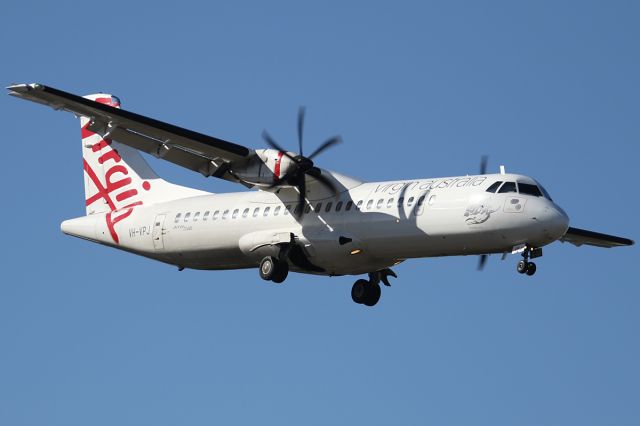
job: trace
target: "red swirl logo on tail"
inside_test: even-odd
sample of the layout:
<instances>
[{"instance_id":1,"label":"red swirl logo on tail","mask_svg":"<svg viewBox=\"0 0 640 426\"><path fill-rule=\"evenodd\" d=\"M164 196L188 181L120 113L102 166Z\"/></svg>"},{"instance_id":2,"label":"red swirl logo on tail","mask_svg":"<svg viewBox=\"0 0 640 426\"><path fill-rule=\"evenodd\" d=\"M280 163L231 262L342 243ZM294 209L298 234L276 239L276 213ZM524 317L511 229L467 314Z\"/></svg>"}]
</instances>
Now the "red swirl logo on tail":
<instances>
[{"instance_id":1,"label":"red swirl logo on tail","mask_svg":"<svg viewBox=\"0 0 640 426\"><path fill-rule=\"evenodd\" d=\"M134 188L133 181L129 174L129 168L122 159L117 150L111 147L111 139L101 139L91 146L91 151L99 156L96 161L104 167L104 183L87 160L83 158L84 171L96 188L97 192L86 199L86 207L102 199L108 206L110 211L106 215L106 224L114 243L119 244L119 237L114 225L132 215L134 207L144 204L141 200L135 200L139 193L138 189ZM82 139L84 140L97 134L88 130L89 122L82 129ZM141 186L147 192L151 187L150 182L144 181Z\"/></svg>"}]
</instances>

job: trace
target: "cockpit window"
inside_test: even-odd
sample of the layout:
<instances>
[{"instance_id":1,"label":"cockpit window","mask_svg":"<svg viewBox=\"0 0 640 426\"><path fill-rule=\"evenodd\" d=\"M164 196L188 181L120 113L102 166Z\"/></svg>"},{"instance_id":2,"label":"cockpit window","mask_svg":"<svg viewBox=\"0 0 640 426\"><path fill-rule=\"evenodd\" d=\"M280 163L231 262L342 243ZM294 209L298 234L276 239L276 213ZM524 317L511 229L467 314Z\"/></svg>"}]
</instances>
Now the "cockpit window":
<instances>
[{"instance_id":1,"label":"cockpit window","mask_svg":"<svg viewBox=\"0 0 640 426\"><path fill-rule=\"evenodd\" d=\"M538 183L538 187L542 192L547 199L551 201L553 201L549 194L545 189L543 186Z\"/></svg>"},{"instance_id":2,"label":"cockpit window","mask_svg":"<svg viewBox=\"0 0 640 426\"><path fill-rule=\"evenodd\" d=\"M502 183L502 181L498 181L489 186L489 188L485 191L488 192L495 193L498 188Z\"/></svg>"},{"instance_id":3,"label":"cockpit window","mask_svg":"<svg viewBox=\"0 0 640 426\"><path fill-rule=\"evenodd\" d=\"M498 192L500 193L504 193L517 192L516 183L514 182L505 182Z\"/></svg>"},{"instance_id":4,"label":"cockpit window","mask_svg":"<svg viewBox=\"0 0 640 426\"><path fill-rule=\"evenodd\" d=\"M536 185L518 182L518 187L521 194L531 195L533 196L542 197L543 195L540 190Z\"/></svg>"}]
</instances>

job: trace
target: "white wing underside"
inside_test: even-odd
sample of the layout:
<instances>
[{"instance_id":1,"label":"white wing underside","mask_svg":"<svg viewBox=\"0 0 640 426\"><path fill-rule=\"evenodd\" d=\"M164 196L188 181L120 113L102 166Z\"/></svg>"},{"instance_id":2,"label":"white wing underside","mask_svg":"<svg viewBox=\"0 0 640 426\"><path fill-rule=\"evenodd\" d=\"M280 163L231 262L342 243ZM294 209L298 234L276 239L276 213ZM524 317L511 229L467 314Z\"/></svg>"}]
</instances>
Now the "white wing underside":
<instances>
[{"instance_id":1,"label":"white wing underside","mask_svg":"<svg viewBox=\"0 0 640 426\"><path fill-rule=\"evenodd\" d=\"M100 103L50 87L38 84L17 84L8 87L10 95L49 106L57 110L65 110L76 115L90 118L91 122L88 129L123 144L207 176L213 176L240 183L230 170L230 163L240 164L253 155L254 151L246 147L124 110Z\"/></svg>"}]
</instances>

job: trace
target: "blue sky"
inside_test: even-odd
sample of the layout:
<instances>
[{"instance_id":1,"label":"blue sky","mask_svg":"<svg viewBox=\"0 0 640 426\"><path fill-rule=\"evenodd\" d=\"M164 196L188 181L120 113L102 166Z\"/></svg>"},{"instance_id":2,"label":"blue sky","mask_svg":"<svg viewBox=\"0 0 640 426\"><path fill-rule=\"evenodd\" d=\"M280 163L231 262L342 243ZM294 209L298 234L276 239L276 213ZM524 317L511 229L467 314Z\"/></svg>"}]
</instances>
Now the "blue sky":
<instances>
[{"instance_id":1,"label":"blue sky","mask_svg":"<svg viewBox=\"0 0 640 426\"><path fill-rule=\"evenodd\" d=\"M533 425L637 425L640 421L638 312L637 247L610 250L555 244L546 248L535 278L516 274L514 256L503 262L492 255L483 274L477 272L475 257L408 260L397 268L399 277L373 310L356 305L348 297L353 277L325 278L292 274L282 287L260 281L256 270L219 272L186 271L61 235L59 222L84 214L79 124L72 116L5 96L0 97L3 137L0 177L3 182L0 311L0 425L346 424ZM333 134L341 134L346 143L318 158L319 165L372 181L476 173L481 154L490 155L490 166L537 177L570 216L572 225L638 239L638 183L640 71L640 8L636 2L283 2L173 3L169 7L152 2L93 3L4 1L0 37L3 84L37 81L78 94L106 91L118 95L127 109L252 147L263 147L260 134L265 127L286 146L295 147L295 116L298 105L307 105L306 143L309 149ZM166 179L216 192L234 191L237 187L154 161L153 165Z\"/></svg>"}]
</instances>

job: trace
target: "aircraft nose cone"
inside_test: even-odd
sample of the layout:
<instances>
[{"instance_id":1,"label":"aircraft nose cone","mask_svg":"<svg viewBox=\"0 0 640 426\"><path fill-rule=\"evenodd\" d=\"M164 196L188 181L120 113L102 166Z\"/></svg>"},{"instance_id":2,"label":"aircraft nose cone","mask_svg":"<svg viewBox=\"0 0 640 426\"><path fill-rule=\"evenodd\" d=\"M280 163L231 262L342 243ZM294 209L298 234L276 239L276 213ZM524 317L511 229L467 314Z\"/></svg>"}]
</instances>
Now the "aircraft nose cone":
<instances>
[{"instance_id":1,"label":"aircraft nose cone","mask_svg":"<svg viewBox=\"0 0 640 426\"><path fill-rule=\"evenodd\" d=\"M554 204L555 205L550 205L545 208L545 216L546 232L550 238L557 240L565 234L569 225L569 217L563 209Z\"/></svg>"}]
</instances>

